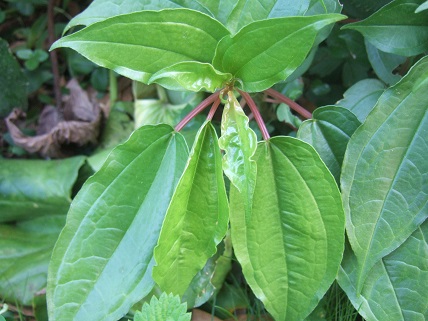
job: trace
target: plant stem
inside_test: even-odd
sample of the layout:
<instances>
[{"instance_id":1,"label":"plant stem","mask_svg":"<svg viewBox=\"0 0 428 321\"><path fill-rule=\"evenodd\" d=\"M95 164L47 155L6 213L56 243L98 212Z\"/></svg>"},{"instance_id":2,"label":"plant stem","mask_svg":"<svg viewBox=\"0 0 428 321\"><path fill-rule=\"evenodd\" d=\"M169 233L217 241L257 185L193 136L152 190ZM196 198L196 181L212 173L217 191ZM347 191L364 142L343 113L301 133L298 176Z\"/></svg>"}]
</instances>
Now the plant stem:
<instances>
[{"instance_id":1,"label":"plant stem","mask_svg":"<svg viewBox=\"0 0 428 321\"><path fill-rule=\"evenodd\" d=\"M208 118L206 119L211 121L213 117L221 102L220 98L218 97L215 101L211 108L207 117Z\"/></svg>"},{"instance_id":2,"label":"plant stem","mask_svg":"<svg viewBox=\"0 0 428 321\"><path fill-rule=\"evenodd\" d=\"M118 97L118 88L117 79L113 70L109 70L109 84L110 102L110 108L113 107L114 103L117 101Z\"/></svg>"},{"instance_id":3,"label":"plant stem","mask_svg":"<svg viewBox=\"0 0 428 321\"><path fill-rule=\"evenodd\" d=\"M220 92L215 92L208 97L204 100L195 108L178 123L175 128L175 131L178 132L192 119L198 114L204 110L207 107L219 98L219 96Z\"/></svg>"},{"instance_id":4,"label":"plant stem","mask_svg":"<svg viewBox=\"0 0 428 321\"><path fill-rule=\"evenodd\" d=\"M262 134L263 139L266 141L270 139L270 136L265 124L259 111L254 101L248 93L238 90L238 91L245 100L254 116L255 119Z\"/></svg>"},{"instance_id":5,"label":"plant stem","mask_svg":"<svg viewBox=\"0 0 428 321\"><path fill-rule=\"evenodd\" d=\"M312 118L312 114L307 110L289 98L271 88L266 90L265 89L265 93L277 99L286 104L292 109L305 118L308 119Z\"/></svg>"}]
</instances>

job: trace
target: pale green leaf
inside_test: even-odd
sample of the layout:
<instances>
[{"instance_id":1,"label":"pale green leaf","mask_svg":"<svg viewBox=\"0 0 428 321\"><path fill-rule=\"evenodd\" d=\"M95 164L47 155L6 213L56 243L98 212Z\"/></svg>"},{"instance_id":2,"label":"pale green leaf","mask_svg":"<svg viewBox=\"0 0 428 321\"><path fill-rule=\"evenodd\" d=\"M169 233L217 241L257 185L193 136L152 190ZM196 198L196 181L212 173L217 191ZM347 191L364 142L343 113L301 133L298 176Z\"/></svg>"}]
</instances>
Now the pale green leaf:
<instances>
[{"instance_id":1,"label":"pale green leaf","mask_svg":"<svg viewBox=\"0 0 428 321\"><path fill-rule=\"evenodd\" d=\"M426 93L428 89L428 58L422 58L400 82L385 91L368 117L350 139L342 167L341 186L344 206L347 219L347 234L358 263L357 291L360 292L369 272L377 262L404 242L411 234L428 216L428 133L428 97Z\"/></svg>"},{"instance_id":2,"label":"pale green leaf","mask_svg":"<svg viewBox=\"0 0 428 321\"><path fill-rule=\"evenodd\" d=\"M344 108L332 106L328 106L315 109L313 114L313 118L304 122L300 127L296 137L312 145L319 154L335 178L338 183L339 181L343 159L349 139L357 128L361 125L360 121L348 110Z\"/></svg>"},{"instance_id":3,"label":"pale green leaf","mask_svg":"<svg viewBox=\"0 0 428 321\"><path fill-rule=\"evenodd\" d=\"M187 311L186 304L181 304L179 297L171 294L167 295L168 294L164 293L157 299L154 295L150 301L150 304L146 303L142 307L141 311L136 312L134 317L134 321L190 321L191 317L191 313L186 313Z\"/></svg>"},{"instance_id":4,"label":"pale green leaf","mask_svg":"<svg viewBox=\"0 0 428 321\"><path fill-rule=\"evenodd\" d=\"M297 139L289 137L275 137L266 142L260 143L255 156L257 163L257 177L250 219L241 195L232 185L230 199L230 214L232 241L236 257L242 266L245 278L255 294L264 304L276 321L301 321L314 309L334 280L342 258L344 239L344 216L338 188L332 176L314 149L309 145Z\"/></svg>"},{"instance_id":5,"label":"pale green leaf","mask_svg":"<svg viewBox=\"0 0 428 321\"><path fill-rule=\"evenodd\" d=\"M213 66L218 70L232 74L239 82L238 86L248 92L253 92L265 90L277 82L284 80L295 71L305 59L313 46L319 31L330 24L343 19L345 16L338 14L327 14L318 16L302 17L291 17L270 19L254 22L244 27L234 36L226 36L219 42L213 62Z\"/></svg>"},{"instance_id":6,"label":"pale green leaf","mask_svg":"<svg viewBox=\"0 0 428 321\"><path fill-rule=\"evenodd\" d=\"M418 13L420 12L428 9L428 1L426 1L420 5L416 10L415 12Z\"/></svg>"},{"instance_id":7,"label":"pale green leaf","mask_svg":"<svg viewBox=\"0 0 428 321\"><path fill-rule=\"evenodd\" d=\"M221 155L215 130L209 121L199 131L191 152L187 165L174 193L165 218L154 254L156 265L153 269L153 278L164 292L183 295L194 277L204 266L208 259L216 253L216 247L226 234L228 223L228 202L224 183L221 160Z\"/></svg>"},{"instance_id":8,"label":"pale green leaf","mask_svg":"<svg viewBox=\"0 0 428 321\"><path fill-rule=\"evenodd\" d=\"M154 263L153 250L157 242L163 219L177 182L183 171L187 157L187 147L183 137L173 132L172 127L165 125L143 127L133 133L128 141L114 149L100 170L87 180L75 198L69 211L66 225L59 238L54 250L49 268L47 294L50 321L110 320L115 321L124 315L132 305L149 293L154 284L151 274Z\"/></svg>"},{"instance_id":9,"label":"pale green leaf","mask_svg":"<svg viewBox=\"0 0 428 321\"><path fill-rule=\"evenodd\" d=\"M211 63L219 40L230 33L220 23L207 15L193 10L183 9L167 9L159 11L142 11L114 17L92 24L80 31L62 38L53 44L52 49L63 47L72 48L90 60L101 66L111 69L127 77L147 84L151 82L150 78L156 73L166 68L166 73L174 79L166 83L161 74L159 78L166 87L169 82L173 84L173 89L177 89L177 84L186 84L186 88L194 90L196 86L192 83L195 79L195 75L189 78L188 73L193 73L196 65L198 72L205 69L199 64L193 64L188 62L205 63ZM222 77L211 69L211 73L199 75L202 86L208 86L207 77L213 76ZM216 84L220 81L215 78L212 83ZM177 71L171 66L177 65Z\"/></svg>"},{"instance_id":10,"label":"pale green leaf","mask_svg":"<svg viewBox=\"0 0 428 321\"><path fill-rule=\"evenodd\" d=\"M351 248L347 247L342 265L338 275L339 284L344 290L354 306L367 321L381 321L385 320L408 321L427 321L428 313L428 273L428 221L424 222L400 247L376 263L369 273L362 287L361 294L357 295L357 285L359 268L357 259L353 254Z\"/></svg>"},{"instance_id":11,"label":"pale green leaf","mask_svg":"<svg viewBox=\"0 0 428 321\"><path fill-rule=\"evenodd\" d=\"M395 0L388 4L366 19L361 21L345 25L342 29L353 29L362 33L369 42L382 51L404 56L413 56L424 52L428 50L428 12L414 13L422 1L420 0Z\"/></svg>"}]
</instances>

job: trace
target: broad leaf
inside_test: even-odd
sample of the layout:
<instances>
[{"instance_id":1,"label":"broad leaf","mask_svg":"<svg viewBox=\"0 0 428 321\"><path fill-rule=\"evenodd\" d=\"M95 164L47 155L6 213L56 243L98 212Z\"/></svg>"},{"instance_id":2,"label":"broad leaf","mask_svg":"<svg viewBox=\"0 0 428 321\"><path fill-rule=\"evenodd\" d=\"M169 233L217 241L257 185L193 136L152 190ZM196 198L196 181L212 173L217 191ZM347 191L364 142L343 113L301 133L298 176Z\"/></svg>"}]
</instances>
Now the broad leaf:
<instances>
[{"instance_id":1,"label":"broad leaf","mask_svg":"<svg viewBox=\"0 0 428 321\"><path fill-rule=\"evenodd\" d=\"M369 273L363 285L360 296L357 292L357 285L359 268L357 259L353 254L349 246L346 251L338 276L339 284L344 290L354 306L367 321L395 320L400 321L425 321L428 316L428 284L425 280L428 280L428 221L424 222L400 247L376 263Z\"/></svg>"},{"instance_id":2,"label":"broad leaf","mask_svg":"<svg viewBox=\"0 0 428 321\"><path fill-rule=\"evenodd\" d=\"M124 315L132 305L149 293L154 284L151 274L154 263L153 252L168 205L177 182L182 173L187 157L187 148L183 138L166 125L143 127L133 133L128 141L114 149L100 170L86 182L75 198L68 214L67 223L56 244L49 268L47 295L50 321L86 320L116 320Z\"/></svg>"},{"instance_id":3,"label":"broad leaf","mask_svg":"<svg viewBox=\"0 0 428 321\"><path fill-rule=\"evenodd\" d=\"M232 241L237 259L241 263L245 277L255 294L264 304L276 321L301 321L313 310L334 280L342 258L344 239L344 216L338 188L332 176L314 149L309 145L299 140L289 137L275 137L266 142L260 143L255 156L257 163L257 177L250 220L247 215L241 194L231 186L230 204L231 210L230 214Z\"/></svg>"},{"instance_id":4,"label":"broad leaf","mask_svg":"<svg viewBox=\"0 0 428 321\"><path fill-rule=\"evenodd\" d=\"M415 13L415 11L422 2L422 0L396 0L385 6L375 13L366 19L362 21L346 25L342 28L348 28L356 30L362 33L367 40L380 50L386 52L404 56L413 56L424 52L428 50L428 12Z\"/></svg>"},{"instance_id":5,"label":"broad leaf","mask_svg":"<svg viewBox=\"0 0 428 321\"><path fill-rule=\"evenodd\" d=\"M0 222L6 222L27 219L32 219L40 216L51 215L65 215L69 208L71 201L71 194L72 188L77 178L79 169L82 165L85 159L84 157L74 157L63 160L43 161L45 160L20 160L0 159Z\"/></svg>"},{"instance_id":6,"label":"broad leaf","mask_svg":"<svg viewBox=\"0 0 428 321\"><path fill-rule=\"evenodd\" d=\"M335 178L338 183L339 181L343 159L349 139L355 131L361 124L357 118L348 110L344 108L332 106L328 106L315 109L313 115L313 119L307 120L300 126L297 137L312 145L319 154Z\"/></svg>"},{"instance_id":7,"label":"broad leaf","mask_svg":"<svg viewBox=\"0 0 428 321\"><path fill-rule=\"evenodd\" d=\"M186 313L187 311L186 305L181 303L179 297L171 294L167 295L168 294L164 293L157 299L154 295L151 300L150 304L146 303L143 306L141 311L137 311L134 318L135 321L173 321L191 321L191 313Z\"/></svg>"},{"instance_id":8,"label":"broad leaf","mask_svg":"<svg viewBox=\"0 0 428 321\"><path fill-rule=\"evenodd\" d=\"M376 104L376 103L379 98L383 93L385 89L385 85L380 81L376 79L365 79L358 82L348 89L344 94L344 98L336 103L337 105L348 109L354 114L355 114L360 122L364 122L367 116Z\"/></svg>"},{"instance_id":9,"label":"broad leaf","mask_svg":"<svg viewBox=\"0 0 428 321\"><path fill-rule=\"evenodd\" d=\"M271 19L254 22L244 27L235 36L226 36L219 42L213 62L214 67L218 70L232 74L239 82L239 87L248 92L253 92L265 90L277 82L286 79L305 59L312 48L318 33L324 27L337 21L341 20L345 17L336 13L316 16L304 17L292 17Z\"/></svg>"},{"instance_id":10,"label":"broad leaf","mask_svg":"<svg viewBox=\"0 0 428 321\"><path fill-rule=\"evenodd\" d=\"M221 155L215 130L211 123L207 122L201 129L195 141L188 163L175 191L168 209L154 253L156 264L153 270L153 278L164 292L177 294L182 296L195 276L204 266L208 259L216 253L216 247L226 234L228 223L228 202L224 184L221 160Z\"/></svg>"},{"instance_id":11,"label":"broad leaf","mask_svg":"<svg viewBox=\"0 0 428 321\"><path fill-rule=\"evenodd\" d=\"M400 82L384 92L362 126L359 127L350 140L345 156L341 179L343 202L347 219L347 234L358 263L357 293L359 294L367 277L369 272L378 261L402 244L428 216L428 151L427 147L428 143L428 115L427 111L428 99L426 93L428 89L428 57L418 62Z\"/></svg>"},{"instance_id":12,"label":"broad leaf","mask_svg":"<svg viewBox=\"0 0 428 321\"><path fill-rule=\"evenodd\" d=\"M201 78L189 77L188 73L196 71L206 71L200 63L211 63L219 40L230 33L219 22L204 14L196 11L185 9L167 9L160 11L143 11L114 17L91 25L78 32L62 38L53 44L52 49L63 47L69 47L101 66L111 69L129 78L150 84L152 75L166 68L165 73L174 79L172 89L176 89L177 84L185 85L184 89L195 90L195 81L201 83L201 89L207 86L207 77L214 75L221 78L221 74L215 73L212 69L210 74L196 74ZM162 84L166 86L172 82L163 80ZM216 77L213 81L216 85L219 81ZM163 76L158 75L159 79L164 79ZM176 70L171 66L176 65Z\"/></svg>"},{"instance_id":13,"label":"broad leaf","mask_svg":"<svg viewBox=\"0 0 428 321\"><path fill-rule=\"evenodd\" d=\"M239 191L243 196L247 207L251 205L254 190L257 168L255 161L252 159L257 147L257 137L255 133L249 126L249 121L235 97L232 91L227 92L227 100L223 112L221 126L221 136L219 140L219 147L225 151L223 158L223 169L225 174L231 182Z\"/></svg>"}]
</instances>

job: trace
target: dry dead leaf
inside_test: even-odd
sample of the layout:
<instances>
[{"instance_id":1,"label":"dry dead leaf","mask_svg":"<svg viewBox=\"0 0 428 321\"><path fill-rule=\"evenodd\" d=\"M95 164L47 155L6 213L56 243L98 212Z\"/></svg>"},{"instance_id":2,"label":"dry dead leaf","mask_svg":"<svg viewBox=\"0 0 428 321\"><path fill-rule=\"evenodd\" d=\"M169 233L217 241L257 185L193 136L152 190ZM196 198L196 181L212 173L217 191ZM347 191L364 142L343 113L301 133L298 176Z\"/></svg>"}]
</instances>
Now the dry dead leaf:
<instances>
[{"instance_id":1,"label":"dry dead leaf","mask_svg":"<svg viewBox=\"0 0 428 321\"><path fill-rule=\"evenodd\" d=\"M193 309L192 312L192 316L191 320L194 321L222 321L221 319L217 318L206 312L198 309Z\"/></svg>"}]
</instances>

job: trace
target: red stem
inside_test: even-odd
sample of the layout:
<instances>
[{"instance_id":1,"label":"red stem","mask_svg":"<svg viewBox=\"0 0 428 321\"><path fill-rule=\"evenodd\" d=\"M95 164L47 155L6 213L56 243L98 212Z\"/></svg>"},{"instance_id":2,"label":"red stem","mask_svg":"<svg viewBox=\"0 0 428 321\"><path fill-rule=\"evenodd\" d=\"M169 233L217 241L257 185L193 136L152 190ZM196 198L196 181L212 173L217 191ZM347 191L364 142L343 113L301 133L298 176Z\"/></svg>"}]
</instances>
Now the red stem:
<instances>
[{"instance_id":1,"label":"red stem","mask_svg":"<svg viewBox=\"0 0 428 321\"><path fill-rule=\"evenodd\" d=\"M238 90L242 97L244 98L248 105L258 125L259 129L260 129L264 140L266 141L270 139L270 136L260 113L254 101L248 93Z\"/></svg>"},{"instance_id":2,"label":"red stem","mask_svg":"<svg viewBox=\"0 0 428 321\"><path fill-rule=\"evenodd\" d=\"M206 119L211 121L213 117L221 102L220 98L218 97L215 101L210 110L207 117L208 118Z\"/></svg>"},{"instance_id":3,"label":"red stem","mask_svg":"<svg viewBox=\"0 0 428 321\"><path fill-rule=\"evenodd\" d=\"M266 90L265 89L265 93L277 99L286 104L292 109L305 118L308 119L312 118L312 114L304 108L297 103L282 94L271 88Z\"/></svg>"},{"instance_id":4,"label":"red stem","mask_svg":"<svg viewBox=\"0 0 428 321\"><path fill-rule=\"evenodd\" d=\"M204 100L195 108L178 123L175 128L175 131L178 132L192 119L198 114L204 110L207 107L219 98L219 96L220 92L216 92L211 95Z\"/></svg>"}]
</instances>

